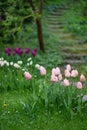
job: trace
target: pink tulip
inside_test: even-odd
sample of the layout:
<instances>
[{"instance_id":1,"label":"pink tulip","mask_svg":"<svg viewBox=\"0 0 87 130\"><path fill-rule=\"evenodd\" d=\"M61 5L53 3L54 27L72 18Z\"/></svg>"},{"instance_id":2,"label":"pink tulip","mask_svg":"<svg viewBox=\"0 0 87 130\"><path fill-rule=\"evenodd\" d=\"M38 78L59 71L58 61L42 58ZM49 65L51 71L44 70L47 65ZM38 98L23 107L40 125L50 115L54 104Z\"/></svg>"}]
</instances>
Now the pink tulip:
<instances>
[{"instance_id":1,"label":"pink tulip","mask_svg":"<svg viewBox=\"0 0 87 130\"><path fill-rule=\"evenodd\" d=\"M79 83L78 81L76 85L78 89L82 89L82 84L79 80Z\"/></svg>"},{"instance_id":2,"label":"pink tulip","mask_svg":"<svg viewBox=\"0 0 87 130\"><path fill-rule=\"evenodd\" d=\"M28 80L30 80L32 76L31 75L30 73L25 71L24 73L24 77Z\"/></svg>"},{"instance_id":3,"label":"pink tulip","mask_svg":"<svg viewBox=\"0 0 87 130\"><path fill-rule=\"evenodd\" d=\"M85 76L82 74L81 73L80 80L81 82L85 82L86 80Z\"/></svg>"},{"instance_id":4,"label":"pink tulip","mask_svg":"<svg viewBox=\"0 0 87 130\"><path fill-rule=\"evenodd\" d=\"M76 77L75 71L73 69L71 72L71 77Z\"/></svg>"},{"instance_id":5,"label":"pink tulip","mask_svg":"<svg viewBox=\"0 0 87 130\"><path fill-rule=\"evenodd\" d=\"M71 73L71 77L75 77L78 76L78 71L76 70L72 70Z\"/></svg>"},{"instance_id":6,"label":"pink tulip","mask_svg":"<svg viewBox=\"0 0 87 130\"><path fill-rule=\"evenodd\" d=\"M62 74L59 74L58 77L59 81L63 80L62 79Z\"/></svg>"},{"instance_id":7,"label":"pink tulip","mask_svg":"<svg viewBox=\"0 0 87 130\"><path fill-rule=\"evenodd\" d=\"M66 64L66 69L69 71L71 71L71 65L69 63L67 66Z\"/></svg>"},{"instance_id":8,"label":"pink tulip","mask_svg":"<svg viewBox=\"0 0 87 130\"><path fill-rule=\"evenodd\" d=\"M40 69L40 74L43 76L47 75L46 74L46 69L42 66L40 66L39 71Z\"/></svg>"},{"instance_id":9,"label":"pink tulip","mask_svg":"<svg viewBox=\"0 0 87 130\"><path fill-rule=\"evenodd\" d=\"M60 73L60 68L58 67L54 68L52 70L52 75L59 75Z\"/></svg>"},{"instance_id":10,"label":"pink tulip","mask_svg":"<svg viewBox=\"0 0 87 130\"><path fill-rule=\"evenodd\" d=\"M76 76L78 76L78 72L79 71L75 70L74 69Z\"/></svg>"},{"instance_id":11,"label":"pink tulip","mask_svg":"<svg viewBox=\"0 0 87 130\"><path fill-rule=\"evenodd\" d=\"M56 72L58 76L60 73L60 68L58 67L56 67Z\"/></svg>"},{"instance_id":12,"label":"pink tulip","mask_svg":"<svg viewBox=\"0 0 87 130\"><path fill-rule=\"evenodd\" d=\"M52 70L52 75L56 75L56 69L54 67Z\"/></svg>"},{"instance_id":13,"label":"pink tulip","mask_svg":"<svg viewBox=\"0 0 87 130\"><path fill-rule=\"evenodd\" d=\"M58 83L58 77L54 75L51 75L51 81L56 83L57 81Z\"/></svg>"},{"instance_id":14,"label":"pink tulip","mask_svg":"<svg viewBox=\"0 0 87 130\"><path fill-rule=\"evenodd\" d=\"M87 101L87 95L84 95L82 99L82 101Z\"/></svg>"},{"instance_id":15,"label":"pink tulip","mask_svg":"<svg viewBox=\"0 0 87 130\"><path fill-rule=\"evenodd\" d=\"M69 70L66 69L65 72L65 77L69 78L71 75L69 71Z\"/></svg>"},{"instance_id":16,"label":"pink tulip","mask_svg":"<svg viewBox=\"0 0 87 130\"><path fill-rule=\"evenodd\" d=\"M68 79L64 79L63 84L65 86L69 86L70 84Z\"/></svg>"}]
</instances>

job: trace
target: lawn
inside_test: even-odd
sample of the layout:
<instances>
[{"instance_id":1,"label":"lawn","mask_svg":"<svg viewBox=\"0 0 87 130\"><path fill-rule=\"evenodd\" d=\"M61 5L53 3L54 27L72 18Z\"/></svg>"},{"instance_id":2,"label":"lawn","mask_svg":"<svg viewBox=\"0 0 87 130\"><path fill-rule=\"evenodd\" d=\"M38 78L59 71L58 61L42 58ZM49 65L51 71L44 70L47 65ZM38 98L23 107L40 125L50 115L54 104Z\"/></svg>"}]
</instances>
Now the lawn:
<instances>
[{"instance_id":1,"label":"lawn","mask_svg":"<svg viewBox=\"0 0 87 130\"><path fill-rule=\"evenodd\" d=\"M50 110L52 111L45 110L41 107L34 111L30 113L30 111L28 107L27 109L27 105L29 105L28 100L29 96L29 92L25 92L27 91L21 93L17 92L12 92L5 94L1 94L0 97L0 106L1 110L0 115L1 113L0 124L0 129L3 130L17 130L15 129L24 130L57 130L57 129L62 130L73 130L73 129L77 130L81 129L82 130L86 130L87 128L86 122L87 120L86 114L84 117L77 116L72 119L72 120L68 117L68 113L65 112L67 111L61 111L63 112L58 111ZM6 106L5 107L4 101L6 102ZM55 109L54 107L53 109Z\"/></svg>"}]
</instances>

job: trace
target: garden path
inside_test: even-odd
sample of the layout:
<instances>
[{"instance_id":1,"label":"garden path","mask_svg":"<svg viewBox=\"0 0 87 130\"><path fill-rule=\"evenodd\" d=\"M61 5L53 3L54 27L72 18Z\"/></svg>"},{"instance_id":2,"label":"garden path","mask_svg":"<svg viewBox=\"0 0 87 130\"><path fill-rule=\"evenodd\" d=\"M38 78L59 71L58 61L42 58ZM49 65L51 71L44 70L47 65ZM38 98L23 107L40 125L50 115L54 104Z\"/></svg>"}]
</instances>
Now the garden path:
<instances>
[{"instance_id":1,"label":"garden path","mask_svg":"<svg viewBox=\"0 0 87 130\"><path fill-rule=\"evenodd\" d=\"M66 21L65 21L62 19L64 14L65 14L65 12L70 8L63 6L53 6L53 8L52 6L50 10L50 6L48 10L47 20L47 24L49 31L53 32L54 34L58 34L58 46L63 58L64 58L64 62L67 63L73 64L86 63L87 59L87 44L85 44L83 40L80 38L79 38L75 35L68 31L66 27Z\"/></svg>"}]
</instances>

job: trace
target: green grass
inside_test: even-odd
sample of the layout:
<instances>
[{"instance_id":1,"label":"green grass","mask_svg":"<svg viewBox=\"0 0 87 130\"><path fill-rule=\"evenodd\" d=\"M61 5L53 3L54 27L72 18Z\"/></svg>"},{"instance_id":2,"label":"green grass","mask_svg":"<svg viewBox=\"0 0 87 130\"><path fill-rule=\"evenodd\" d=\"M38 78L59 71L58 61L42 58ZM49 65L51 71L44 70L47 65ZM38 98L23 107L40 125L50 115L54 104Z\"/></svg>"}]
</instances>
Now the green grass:
<instances>
[{"instance_id":1,"label":"green grass","mask_svg":"<svg viewBox=\"0 0 87 130\"><path fill-rule=\"evenodd\" d=\"M1 113L0 120L0 129L3 130L17 130L15 129L22 130L77 130L82 129L80 130L85 130L87 129L86 120L87 122L87 117L79 118L79 116L74 117L72 120L69 119L67 114L66 111L63 111L62 113L55 111L49 111L45 110L42 108L37 109L37 111L30 113L28 112L30 111L25 108L24 110L24 106L23 103L26 102L27 102L27 98L29 97L28 92L24 91L26 92L21 93L21 94L17 92L11 92L4 95L5 94L1 94L0 97L0 104L1 108L0 115ZM7 105L5 108L3 105L5 101Z\"/></svg>"}]
</instances>

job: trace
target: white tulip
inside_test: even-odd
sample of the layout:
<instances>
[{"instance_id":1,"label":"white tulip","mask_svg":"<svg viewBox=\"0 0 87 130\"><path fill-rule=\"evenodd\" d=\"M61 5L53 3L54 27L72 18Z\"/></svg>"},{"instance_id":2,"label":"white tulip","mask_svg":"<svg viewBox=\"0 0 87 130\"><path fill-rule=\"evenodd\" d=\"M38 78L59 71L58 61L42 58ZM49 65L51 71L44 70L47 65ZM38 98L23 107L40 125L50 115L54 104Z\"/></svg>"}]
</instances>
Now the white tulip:
<instances>
[{"instance_id":1,"label":"white tulip","mask_svg":"<svg viewBox=\"0 0 87 130\"><path fill-rule=\"evenodd\" d=\"M35 68L40 69L40 65L38 63L37 65L36 63Z\"/></svg>"},{"instance_id":2,"label":"white tulip","mask_svg":"<svg viewBox=\"0 0 87 130\"><path fill-rule=\"evenodd\" d=\"M33 59L31 57L27 59L27 61L31 61Z\"/></svg>"},{"instance_id":3,"label":"white tulip","mask_svg":"<svg viewBox=\"0 0 87 130\"><path fill-rule=\"evenodd\" d=\"M10 62L10 65L13 65L13 62Z\"/></svg>"},{"instance_id":4,"label":"white tulip","mask_svg":"<svg viewBox=\"0 0 87 130\"><path fill-rule=\"evenodd\" d=\"M34 64L33 63L33 61L30 61L30 65Z\"/></svg>"},{"instance_id":5,"label":"white tulip","mask_svg":"<svg viewBox=\"0 0 87 130\"><path fill-rule=\"evenodd\" d=\"M28 66L31 64L27 63L27 67Z\"/></svg>"},{"instance_id":6,"label":"white tulip","mask_svg":"<svg viewBox=\"0 0 87 130\"><path fill-rule=\"evenodd\" d=\"M16 68L20 68L20 66L16 63L14 63L14 67Z\"/></svg>"},{"instance_id":7,"label":"white tulip","mask_svg":"<svg viewBox=\"0 0 87 130\"><path fill-rule=\"evenodd\" d=\"M23 62L22 61L18 61L18 63L20 66Z\"/></svg>"}]
</instances>

